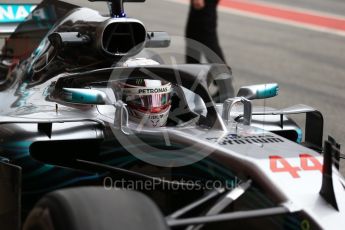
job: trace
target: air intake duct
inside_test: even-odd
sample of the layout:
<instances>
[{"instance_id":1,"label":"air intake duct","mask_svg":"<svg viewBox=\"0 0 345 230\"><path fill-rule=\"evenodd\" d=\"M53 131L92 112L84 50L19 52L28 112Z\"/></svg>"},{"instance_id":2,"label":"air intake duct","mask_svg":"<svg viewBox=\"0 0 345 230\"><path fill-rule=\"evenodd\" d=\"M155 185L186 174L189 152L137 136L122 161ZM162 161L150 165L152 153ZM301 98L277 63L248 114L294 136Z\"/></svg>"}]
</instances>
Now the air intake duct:
<instances>
[{"instance_id":1,"label":"air intake duct","mask_svg":"<svg viewBox=\"0 0 345 230\"><path fill-rule=\"evenodd\" d=\"M147 36L147 32L144 26L140 21L133 19L111 19L106 21L105 25L101 33L99 44L101 51L107 55L113 56L117 56L121 57L126 55L133 56L139 53L145 47Z\"/></svg>"}]
</instances>

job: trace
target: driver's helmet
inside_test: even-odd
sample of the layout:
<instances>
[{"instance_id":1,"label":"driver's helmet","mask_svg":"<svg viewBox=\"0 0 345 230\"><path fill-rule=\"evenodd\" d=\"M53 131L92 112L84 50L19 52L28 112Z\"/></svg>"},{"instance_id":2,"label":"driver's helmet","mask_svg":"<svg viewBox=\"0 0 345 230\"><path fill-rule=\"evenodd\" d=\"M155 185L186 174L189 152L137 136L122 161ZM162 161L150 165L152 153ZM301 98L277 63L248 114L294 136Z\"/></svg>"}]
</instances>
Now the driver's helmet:
<instances>
[{"instance_id":1,"label":"driver's helmet","mask_svg":"<svg viewBox=\"0 0 345 230\"><path fill-rule=\"evenodd\" d=\"M160 81L162 80L140 79L136 79L134 80L130 80L125 83L121 83L122 91L122 101L127 104L129 113L130 120L134 121L142 125L149 127L160 127L165 126L168 118L171 105L171 83Z\"/></svg>"},{"instance_id":2,"label":"driver's helmet","mask_svg":"<svg viewBox=\"0 0 345 230\"><path fill-rule=\"evenodd\" d=\"M120 83L122 94L122 101L127 104L128 109L129 113L129 119L141 125L148 127L161 127L166 125L171 107L171 101L172 87L171 83L160 80L144 79L128 79L126 82ZM124 64L124 66L136 66L141 65L142 63L154 65L154 61L150 63L148 60L150 59L133 59Z\"/></svg>"}]
</instances>

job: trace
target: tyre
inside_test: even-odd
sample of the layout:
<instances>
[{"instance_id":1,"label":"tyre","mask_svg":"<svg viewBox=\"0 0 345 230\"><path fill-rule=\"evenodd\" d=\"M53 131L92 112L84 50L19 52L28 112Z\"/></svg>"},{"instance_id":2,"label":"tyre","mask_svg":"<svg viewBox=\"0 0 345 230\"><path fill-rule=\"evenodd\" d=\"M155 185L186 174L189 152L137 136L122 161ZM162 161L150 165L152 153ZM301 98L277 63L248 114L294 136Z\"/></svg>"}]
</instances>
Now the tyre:
<instances>
[{"instance_id":1,"label":"tyre","mask_svg":"<svg viewBox=\"0 0 345 230\"><path fill-rule=\"evenodd\" d=\"M25 230L116 230L120 229L129 230L167 230L168 228L164 218L156 205L147 197L140 193L131 191L113 190L108 190L98 187L83 187L56 191L51 193L42 198L36 205L30 213L25 222L23 228Z\"/></svg>"}]
</instances>

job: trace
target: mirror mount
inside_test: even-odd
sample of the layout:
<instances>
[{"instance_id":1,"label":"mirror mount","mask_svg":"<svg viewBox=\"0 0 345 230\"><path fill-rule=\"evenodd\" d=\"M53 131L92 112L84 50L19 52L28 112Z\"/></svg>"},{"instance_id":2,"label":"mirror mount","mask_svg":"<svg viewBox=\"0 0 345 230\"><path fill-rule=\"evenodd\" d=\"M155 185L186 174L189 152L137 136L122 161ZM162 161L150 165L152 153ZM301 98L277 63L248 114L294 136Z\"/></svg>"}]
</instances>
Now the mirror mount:
<instances>
[{"instance_id":1,"label":"mirror mount","mask_svg":"<svg viewBox=\"0 0 345 230\"><path fill-rule=\"evenodd\" d=\"M252 105L251 101L244 97L236 97L234 98L230 98L226 100L225 101L223 104L223 109L222 118L228 123L231 119L230 113L236 103L242 103L244 107L243 116L243 124L248 126L251 125L252 113Z\"/></svg>"},{"instance_id":2,"label":"mirror mount","mask_svg":"<svg viewBox=\"0 0 345 230\"><path fill-rule=\"evenodd\" d=\"M118 125L116 126L119 127L122 133L126 135L130 135L130 133L124 129L124 127L128 127L129 115L128 110L126 106L127 106L124 102L120 100L115 103L114 106L116 110L115 113L114 121L114 125Z\"/></svg>"}]
</instances>

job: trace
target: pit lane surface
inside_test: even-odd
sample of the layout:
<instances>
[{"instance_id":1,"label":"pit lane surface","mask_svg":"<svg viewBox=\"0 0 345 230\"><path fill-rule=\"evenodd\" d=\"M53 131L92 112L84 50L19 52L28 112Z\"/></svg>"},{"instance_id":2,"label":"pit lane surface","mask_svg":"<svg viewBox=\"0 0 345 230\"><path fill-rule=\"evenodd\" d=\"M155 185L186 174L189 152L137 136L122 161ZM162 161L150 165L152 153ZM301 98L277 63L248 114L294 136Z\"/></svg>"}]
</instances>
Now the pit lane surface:
<instances>
[{"instance_id":1,"label":"pit lane surface","mask_svg":"<svg viewBox=\"0 0 345 230\"><path fill-rule=\"evenodd\" d=\"M315 30L305 27L281 23L276 20L264 20L258 17L253 17L243 14L237 14L228 9L222 8L219 13L219 31L220 41L229 65L233 68L236 89L243 85L271 82L278 82L281 88L279 97L265 101L266 105L279 108L301 103L315 107L323 113L325 120L325 137L329 134L335 137L341 144L345 145L345 123L343 119L345 112L345 37L334 33ZM128 16L142 20L149 30L166 30L171 35L178 35L183 36L188 9L188 5L181 0L147 0L147 3L127 4L126 9ZM345 17L345 2L341 0L260 0L253 3L259 3L290 7L294 10L309 12L314 11L332 16ZM91 3L84 0L72 0L71 2L108 12L104 3ZM296 117L298 121L302 123L302 118ZM250 4L250 0L241 0ZM263 105L263 101L257 103Z\"/></svg>"}]
</instances>

